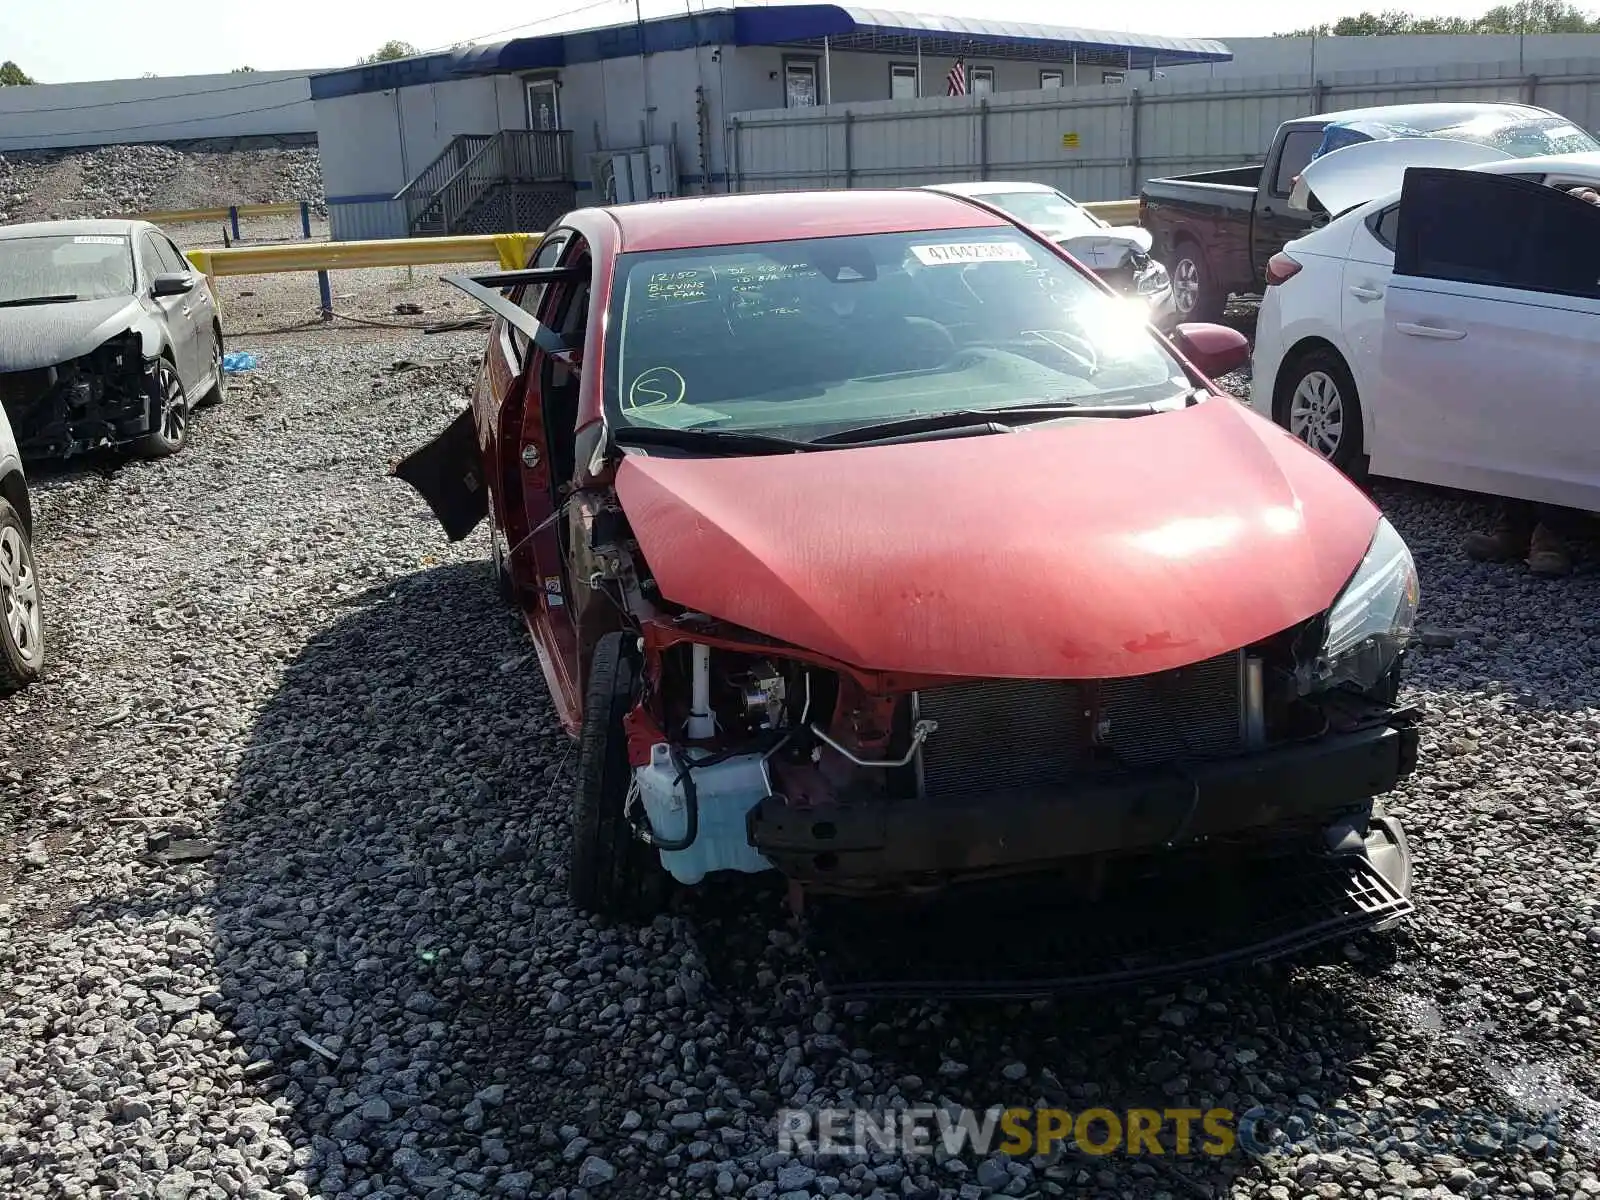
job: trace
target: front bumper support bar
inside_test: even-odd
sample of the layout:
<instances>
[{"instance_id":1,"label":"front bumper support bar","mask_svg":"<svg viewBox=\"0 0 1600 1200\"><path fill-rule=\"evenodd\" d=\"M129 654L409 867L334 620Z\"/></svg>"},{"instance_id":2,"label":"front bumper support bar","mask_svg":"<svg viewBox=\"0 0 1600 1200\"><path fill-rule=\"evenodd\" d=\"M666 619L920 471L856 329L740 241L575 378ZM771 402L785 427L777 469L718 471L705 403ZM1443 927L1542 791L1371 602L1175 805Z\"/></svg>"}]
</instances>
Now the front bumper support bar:
<instances>
[{"instance_id":1,"label":"front bumper support bar","mask_svg":"<svg viewBox=\"0 0 1600 1200\"><path fill-rule=\"evenodd\" d=\"M1382 725L1228 760L1188 764L1182 768L1123 774L1078 785L921 800L869 801L810 811L791 808L782 796L767 797L752 809L748 819L749 841L789 878L819 885L887 883L894 879L1026 869L1095 856L1172 850L1208 841L1272 841L1292 832L1323 829L1341 815L1362 812L1414 768L1418 735L1413 726Z\"/></svg>"}]
</instances>

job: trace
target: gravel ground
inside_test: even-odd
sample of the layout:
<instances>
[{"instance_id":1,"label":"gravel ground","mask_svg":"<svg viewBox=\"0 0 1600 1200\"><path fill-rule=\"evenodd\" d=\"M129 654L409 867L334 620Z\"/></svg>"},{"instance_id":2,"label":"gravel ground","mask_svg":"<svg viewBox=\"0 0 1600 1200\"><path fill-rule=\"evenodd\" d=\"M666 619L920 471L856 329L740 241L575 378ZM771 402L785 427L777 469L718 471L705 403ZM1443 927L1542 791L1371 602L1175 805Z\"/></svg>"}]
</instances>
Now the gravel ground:
<instances>
[{"instance_id":1,"label":"gravel ground","mask_svg":"<svg viewBox=\"0 0 1600 1200\"><path fill-rule=\"evenodd\" d=\"M325 211L320 157L316 147L262 148L221 151L204 146L151 144L48 151L12 151L0 157L0 222L111 216L132 211L213 207L223 204L310 200L320 213Z\"/></svg>"},{"instance_id":2,"label":"gravel ground","mask_svg":"<svg viewBox=\"0 0 1600 1200\"><path fill-rule=\"evenodd\" d=\"M49 678L0 704L0 1195L8 1197L552 1197L1058 1196L1159 1197L1600 1196L1600 786L1600 573L1592 547L1580 575L1556 584L1462 560L1456 541L1487 516L1481 503L1402 487L1376 493L1418 554L1432 645L1415 655L1409 694L1429 710L1421 768L1393 803L1414 838L1419 914L1392 944L1355 942L1339 965L1279 970L1067 1005L834 1005L822 998L770 886L714 886L643 929L583 920L564 904L565 790L572 762L523 634L496 600L481 539L449 548L420 502L383 471L463 405L482 335L403 336L375 331L236 341L262 358L219 407L199 415L186 453L165 463L99 463L37 479L38 551L51 609ZM1360 1144L1258 1159L1080 1158L1053 1161L789 1160L777 1153L772 1114L783 1105L946 1103L1351 1110L1371 1132ZM1505 1120L1454 1146L1422 1134L1474 1113Z\"/></svg>"}]
</instances>

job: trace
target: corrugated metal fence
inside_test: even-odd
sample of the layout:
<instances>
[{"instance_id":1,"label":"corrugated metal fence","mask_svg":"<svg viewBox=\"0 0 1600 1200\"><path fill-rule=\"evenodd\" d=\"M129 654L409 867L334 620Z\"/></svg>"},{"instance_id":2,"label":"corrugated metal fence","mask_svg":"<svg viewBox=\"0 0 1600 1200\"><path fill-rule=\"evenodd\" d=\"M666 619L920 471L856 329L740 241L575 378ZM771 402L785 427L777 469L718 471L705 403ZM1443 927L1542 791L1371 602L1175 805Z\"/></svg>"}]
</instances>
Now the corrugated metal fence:
<instances>
[{"instance_id":1,"label":"corrugated metal fence","mask_svg":"<svg viewBox=\"0 0 1600 1200\"><path fill-rule=\"evenodd\" d=\"M734 114L727 124L728 156L733 191L903 186L964 180L1017 178L1052 184L1083 201L1112 200L1134 195L1149 178L1260 162L1280 122L1317 112L1424 101L1520 101L1559 111L1587 131L1600 126L1600 59L1586 58L1333 73L1320 79L1307 74L1236 78L1168 78L1140 84L848 104Z\"/></svg>"}]
</instances>

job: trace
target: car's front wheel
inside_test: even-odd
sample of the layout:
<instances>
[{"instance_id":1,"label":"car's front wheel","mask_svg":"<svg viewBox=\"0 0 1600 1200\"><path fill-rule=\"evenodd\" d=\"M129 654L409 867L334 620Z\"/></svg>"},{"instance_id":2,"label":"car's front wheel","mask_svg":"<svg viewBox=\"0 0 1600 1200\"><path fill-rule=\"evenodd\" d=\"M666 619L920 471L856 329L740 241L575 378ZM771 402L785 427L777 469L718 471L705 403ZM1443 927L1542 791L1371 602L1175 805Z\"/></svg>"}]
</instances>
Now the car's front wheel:
<instances>
[{"instance_id":1,"label":"car's front wheel","mask_svg":"<svg viewBox=\"0 0 1600 1200\"><path fill-rule=\"evenodd\" d=\"M1275 410L1276 419L1293 435L1350 476L1359 478L1365 474L1366 460L1363 451L1362 413L1355 384L1343 359L1332 348L1319 346L1294 357L1280 373Z\"/></svg>"},{"instance_id":2,"label":"car's front wheel","mask_svg":"<svg viewBox=\"0 0 1600 1200\"><path fill-rule=\"evenodd\" d=\"M158 360L148 371L147 386L156 400L155 411L155 425L138 443L137 450L146 457L167 457L179 452L187 441L189 405L186 394L176 369L171 362L163 358Z\"/></svg>"},{"instance_id":3,"label":"car's front wheel","mask_svg":"<svg viewBox=\"0 0 1600 1200\"><path fill-rule=\"evenodd\" d=\"M646 918L660 908L665 892L665 873L656 852L635 837L626 809L632 776L623 721L638 695L638 657L633 637L619 631L600 638L593 655L581 727L572 818L572 838L568 880L570 900L582 910L620 918Z\"/></svg>"},{"instance_id":4,"label":"car's front wheel","mask_svg":"<svg viewBox=\"0 0 1600 1200\"><path fill-rule=\"evenodd\" d=\"M491 563L498 594L505 603L514 607L516 603L516 590L511 568L505 536L495 523L491 510L491 518L487 523L489 528Z\"/></svg>"},{"instance_id":5,"label":"car's front wheel","mask_svg":"<svg viewBox=\"0 0 1600 1200\"><path fill-rule=\"evenodd\" d=\"M0 691L8 691L30 684L40 676L44 661L42 601L28 532L15 508L6 499L0 498Z\"/></svg>"}]
</instances>

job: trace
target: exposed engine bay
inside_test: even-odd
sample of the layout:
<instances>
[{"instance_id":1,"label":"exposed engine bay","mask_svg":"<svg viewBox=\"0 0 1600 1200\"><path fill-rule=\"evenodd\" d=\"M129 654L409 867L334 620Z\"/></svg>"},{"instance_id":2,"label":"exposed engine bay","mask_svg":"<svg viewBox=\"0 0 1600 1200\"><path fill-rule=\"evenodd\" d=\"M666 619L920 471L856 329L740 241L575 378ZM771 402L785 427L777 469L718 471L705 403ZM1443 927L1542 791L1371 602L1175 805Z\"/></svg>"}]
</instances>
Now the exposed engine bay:
<instances>
[{"instance_id":1,"label":"exposed engine bay","mask_svg":"<svg viewBox=\"0 0 1600 1200\"><path fill-rule=\"evenodd\" d=\"M158 418L160 402L151 385L139 334L131 330L109 339L87 355L46 367L0 374L0 398L23 456L30 459L61 458L95 448L122 444L148 433Z\"/></svg>"},{"instance_id":2,"label":"exposed engine bay","mask_svg":"<svg viewBox=\"0 0 1600 1200\"><path fill-rule=\"evenodd\" d=\"M1409 890L1409 859L1402 833L1371 801L1411 770L1417 746L1413 712L1395 704L1401 653L1334 668L1320 652L1328 632L1325 614L1251 646L1178 669L1140 677L1096 680L906 679L859 671L661 600L616 501L587 492L568 504L570 548L593 569L571 601L627 617L642 646L644 691L625 723L632 778L627 803L628 821L677 881L693 885L714 871L782 871L792 894L901 895L935 892L956 881L1051 871L1093 899L1122 862L1204 845L1210 853L1358 852L1367 856L1400 894Z\"/></svg>"}]
</instances>

